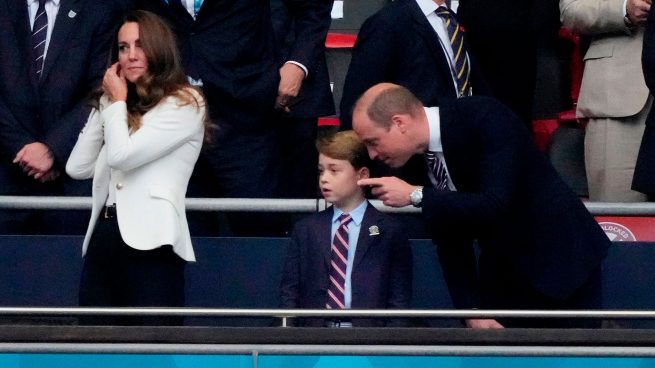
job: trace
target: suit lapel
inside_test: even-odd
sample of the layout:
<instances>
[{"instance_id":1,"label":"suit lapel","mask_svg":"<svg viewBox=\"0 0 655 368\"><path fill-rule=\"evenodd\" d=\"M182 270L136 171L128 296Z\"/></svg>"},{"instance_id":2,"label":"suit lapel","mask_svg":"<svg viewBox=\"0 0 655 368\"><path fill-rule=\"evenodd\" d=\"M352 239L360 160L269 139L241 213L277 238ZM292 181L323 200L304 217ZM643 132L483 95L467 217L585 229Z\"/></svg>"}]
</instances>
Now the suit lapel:
<instances>
[{"instance_id":1,"label":"suit lapel","mask_svg":"<svg viewBox=\"0 0 655 368\"><path fill-rule=\"evenodd\" d=\"M320 214L318 227L316 225L316 237L318 246L318 250L320 253L328 270L330 269L331 257L331 252L332 240L331 236L332 220L334 213L333 206L320 213Z\"/></svg>"},{"instance_id":2,"label":"suit lapel","mask_svg":"<svg viewBox=\"0 0 655 368\"><path fill-rule=\"evenodd\" d=\"M82 0L61 0L60 7L55 22L48 48L42 75L40 80L44 82L52 69L59 55L67 44L69 39L69 35L73 29L79 17L82 6Z\"/></svg>"},{"instance_id":3,"label":"suit lapel","mask_svg":"<svg viewBox=\"0 0 655 368\"><path fill-rule=\"evenodd\" d=\"M382 224L380 223L377 210L369 203L366 209L361 225L353 265L353 269L356 269L358 264L361 262L370 247L378 241L380 235L371 235L371 228L378 225L378 229L382 230Z\"/></svg>"},{"instance_id":4,"label":"suit lapel","mask_svg":"<svg viewBox=\"0 0 655 368\"><path fill-rule=\"evenodd\" d=\"M407 5L410 9L413 20L413 26L417 34L421 37L433 56L436 62L435 68L439 69L441 73L447 75L448 80L452 80L452 75L449 62L448 61L437 34L430 24L418 5L415 1L410 1ZM452 87L453 93L457 93L453 83Z\"/></svg>"}]
</instances>

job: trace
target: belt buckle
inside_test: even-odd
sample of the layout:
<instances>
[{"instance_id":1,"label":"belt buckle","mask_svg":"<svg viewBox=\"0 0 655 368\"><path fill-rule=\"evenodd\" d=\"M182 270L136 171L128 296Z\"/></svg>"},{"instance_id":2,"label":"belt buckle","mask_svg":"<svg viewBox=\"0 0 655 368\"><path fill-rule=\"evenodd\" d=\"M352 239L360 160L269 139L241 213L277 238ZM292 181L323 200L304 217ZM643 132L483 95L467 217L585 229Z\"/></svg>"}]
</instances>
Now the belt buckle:
<instances>
[{"instance_id":1,"label":"belt buckle","mask_svg":"<svg viewBox=\"0 0 655 368\"><path fill-rule=\"evenodd\" d=\"M106 219L110 219L115 217L115 209L116 207L114 203L113 205L104 207L104 218ZM114 210L113 213L110 213L111 210Z\"/></svg>"}]
</instances>

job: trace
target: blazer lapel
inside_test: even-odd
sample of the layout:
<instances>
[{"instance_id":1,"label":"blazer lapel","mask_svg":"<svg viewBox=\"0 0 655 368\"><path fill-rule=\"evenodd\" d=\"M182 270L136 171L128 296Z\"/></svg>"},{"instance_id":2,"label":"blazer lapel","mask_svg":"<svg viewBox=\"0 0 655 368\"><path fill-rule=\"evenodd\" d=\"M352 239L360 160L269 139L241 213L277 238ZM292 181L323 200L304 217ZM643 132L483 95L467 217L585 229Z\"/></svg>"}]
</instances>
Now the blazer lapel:
<instances>
[{"instance_id":1,"label":"blazer lapel","mask_svg":"<svg viewBox=\"0 0 655 368\"><path fill-rule=\"evenodd\" d=\"M69 35L74 28L80 13L82 5L80 0L61 0L60 6L50 40L47 52L42 76L40 80L44 81L52 69L60 53L61 53L68 41Z\"/></svg>"},{"instance_id":2,"label":"blazer lapel","mask_svg":"<svg viewBox=\"0 0 655 368\"><path fill-rule=\"evenodd\" d=\"M353 264L353 269L356 269L357 265L361 262L370 247L378 241L380 235L371 235L371 228L378 225L378 229L382 228L377 215L377 211L370 202L367 207L362 221Z\"/></svg>"},{"instance_id":3,"label":"blazer lapel","mask_svg":"<svg viewBox=\"0 0 655 368\"><path fill-rule=\"evenodd\" d=\"M435 68L439 69L443 73L448 76L448 80L452 80L452 75L450 66L437 34L430 24L418 5L414 0L407 4L410 7L412 15L414 21L413 26L417 34L421 37L433 56L436 62ZM454 84L452 84L453 93L457 93Z\"/></svg>"},{"instance_id":4,"label":"blazer lapel","mask_svg":"<svg viewBox=\"0 0 655 368\"><path fill-rule=\"evenodd\" d=\"M316 225L316 237L318 246L324 260L326 266L328 270L330 269L331 257L331 251L332 241L331 236L332 220L334 212L333 206L320 213L323 215L319 219L318 227Z\"/></svg>"}]
</instances>

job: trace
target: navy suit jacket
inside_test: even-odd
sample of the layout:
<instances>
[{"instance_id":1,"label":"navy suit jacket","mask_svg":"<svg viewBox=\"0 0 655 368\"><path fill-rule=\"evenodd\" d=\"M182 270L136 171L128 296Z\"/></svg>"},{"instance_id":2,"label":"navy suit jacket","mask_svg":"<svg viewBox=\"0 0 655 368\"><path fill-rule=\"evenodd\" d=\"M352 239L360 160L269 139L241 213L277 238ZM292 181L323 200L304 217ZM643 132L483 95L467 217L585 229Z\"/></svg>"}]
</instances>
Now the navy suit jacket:
<instances>
[{"instance_id":1,"label":"navy suit jacket","mask_svg":"<svg viewBox=\"0 0 655 368\"><path fill-rule=\"evenodd\" d=\"M89 116L90 108L87 98L90 92L99 86L107 66L109 52L119 11L113 1L79 0L61 0L60 6L48 49L41 79L33 84L30 68L33 58L31 54L31 32L26 0L0 0L0 97L0 184L4 193L20 194L29 192L38 182L23 174L17 165L11 163L18 151L27 143L40 142L46 144L54 155L55 165L63 174L66 161L77 139L78 134Z\"/></svg>"},{"instance_id":2,"label":"navy suit jacket","mask_svg":"<svg viewBox=\"0 0 655 368\"><path fill-rule=\"evenodd\" d=\"M313 118L334 115L335 111L327 65L325 57L325 38L329 29L330 23L329 18L320 23L325 27L321 33L324 38L315 37L311 46L317 49L317 56L313 65L305 65L310 73L303 81L300 91L288 116L296 118ZM295 44L297 30L294 19L290 15L287 8L282 0L271 0L272 22L278 48L282 62L293 60L290 55ZM331 9L332 0L320 3L327 9Z\"/></svg>"},{"instance_id":3,"label":"navy suit jacket","mask_svg":"<svg viewBox=\"0 0 655 368\"><path fill-rule=\"evenodd\" d=\"M512 270L503 270L527 282L544 295L564 300L586 281L591 273L598 268L607 252L610 242L583 204L561 179L548 160L534 145L528 131L510 110L494 100L484 97L471 97L451 101L440 106L441 133L444 157L449 173L458 191L438 191L432 188L424 188L423 216L437 246L445 277L455 305L459 308L479 307L479 280L485 280L486 260L498 259L509 260ZM472 243L476 238L480 248L480 271L478 275ZM493 302L486 301L484 308L494 307Z\"/></svg>"},{"instance_id":4,"label":"navy suit jacket","mask_svg":"<svg viewBox=\"0 0 655 368\"><path fill-rule=\"evenodd\" d=\"M443 100L456 98L457 94L453 81L449 61L440 44L438 36L417 4L415 0L398 0L389 4L365 21L359 32L346 78L340 107L341 130L351 129L352 108L359 96L369 88L378 83L389 82L404 86L414 93L425 106L438 106ZM469 46L469 56L472 64L470 83L474 94L491 94L477 67Z\"/></svg>"},{"instance_id":5,"label":"navy suit jacket","mask_svg":"<svg viewBox=\"0 0 655 368\"><path fill-rule=\"evenodd\" d=\"M647 194L651 197L655 196L655 113L655 109L651 108L646 120L646 126L642 141L641 146L636 165L633 179L632 188L641 192ZM642 58L642 64L645 81L652 95L655 90L655 11L651 10L649 13L644 35Z\"/></svg>"},{"instance_id":6,"label":"navy suit jacket","mask_svg":"<svg viewBox=\"0 0 655 368\"><path fill-rule=\"evenodd\" d=\"M266 128L273 109L279 82L279 69L282 63L281 57L277 51L271 23L270 0L204 0L195 21L182 7L171 7L163 0L134 0L135 7L156 13L168 21L176 35L184 67L187 73L195 78L202 78L203 90L208 102L210 115L215 123L235 130L249 133ZM322 50L314 45L324 42L330 20L330 7L324 6L332 0L284 0L294 21L296 39L288 54L289 59L299 62L311 69L318 63Z\"/></svg>"},{"instance_id":7,"label":"navy suit jacket","mask_svg":"<svg viewBox=\"0 0 655 368\"><path fill-rule=\"evenodd\" d=\"M360 308L395 309L408 308L412 292L412 267L411 248L399 225L390 217L378 211L369 203L362 221L351 278L352 292L352 309ZM331 232L333 209L329 209L310 216L297 223L292 233L290 245L287 252L281 285L282 308L324 309L327 301L331 252ZM377 326L384 325L385 321L381 319L353 319L353 326ZM325 322L318 318L309 318L304 320L304 326L324 326ZM369 226L378 225L380 235L370 235Z\"/></svg>"}]
</instances>

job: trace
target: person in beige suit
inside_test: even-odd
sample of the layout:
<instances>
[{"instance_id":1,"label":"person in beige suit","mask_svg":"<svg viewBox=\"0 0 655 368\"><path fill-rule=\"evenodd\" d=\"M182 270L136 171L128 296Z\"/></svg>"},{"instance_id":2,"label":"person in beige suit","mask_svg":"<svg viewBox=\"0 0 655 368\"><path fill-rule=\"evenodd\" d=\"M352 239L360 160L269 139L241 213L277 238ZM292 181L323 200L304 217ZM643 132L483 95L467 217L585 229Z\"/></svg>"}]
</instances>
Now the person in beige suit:
<instances>
[{"instance_id":1,"label":"person in beige suit","mask_svg":"<svg viewBox=\"0 0 655 368\"><path fill-rule=\"evenodd\" d=\"M190 86L180 65L173 34L163 21L152 13L137 11L126 17L117 34L117 62L106 71L97 108L93 110L67 162L66 171L74 179L93 178L93 202L91 218L83 246L85 256L80 285L80 306L139 306L184 307L184 270L186 262L195 261L185 210L185 196L189 180L202 147L205 127L205 105L202 95ZM179 324L183 321L177 317L135 317L130 319L88 318L83 323L138 324Z\"/></svg>"},{"instance_id":2,"label":"person in beige suit","mask_svg":"<svg viewBox=\"0 0 655 368\"><path fill-rule=\"evenodd\" d=\"M590 47L584 57L585 66L577 111L577 117L588 119L585 140L585 159L590 201L631 202L647 200L644 194L631 190L633 173L646 118L651 102L641 67L641 55L644 27L651 0L560 0L561 19L564 26L574 32L591 37Z\"/></svg>"}]
</instances>

